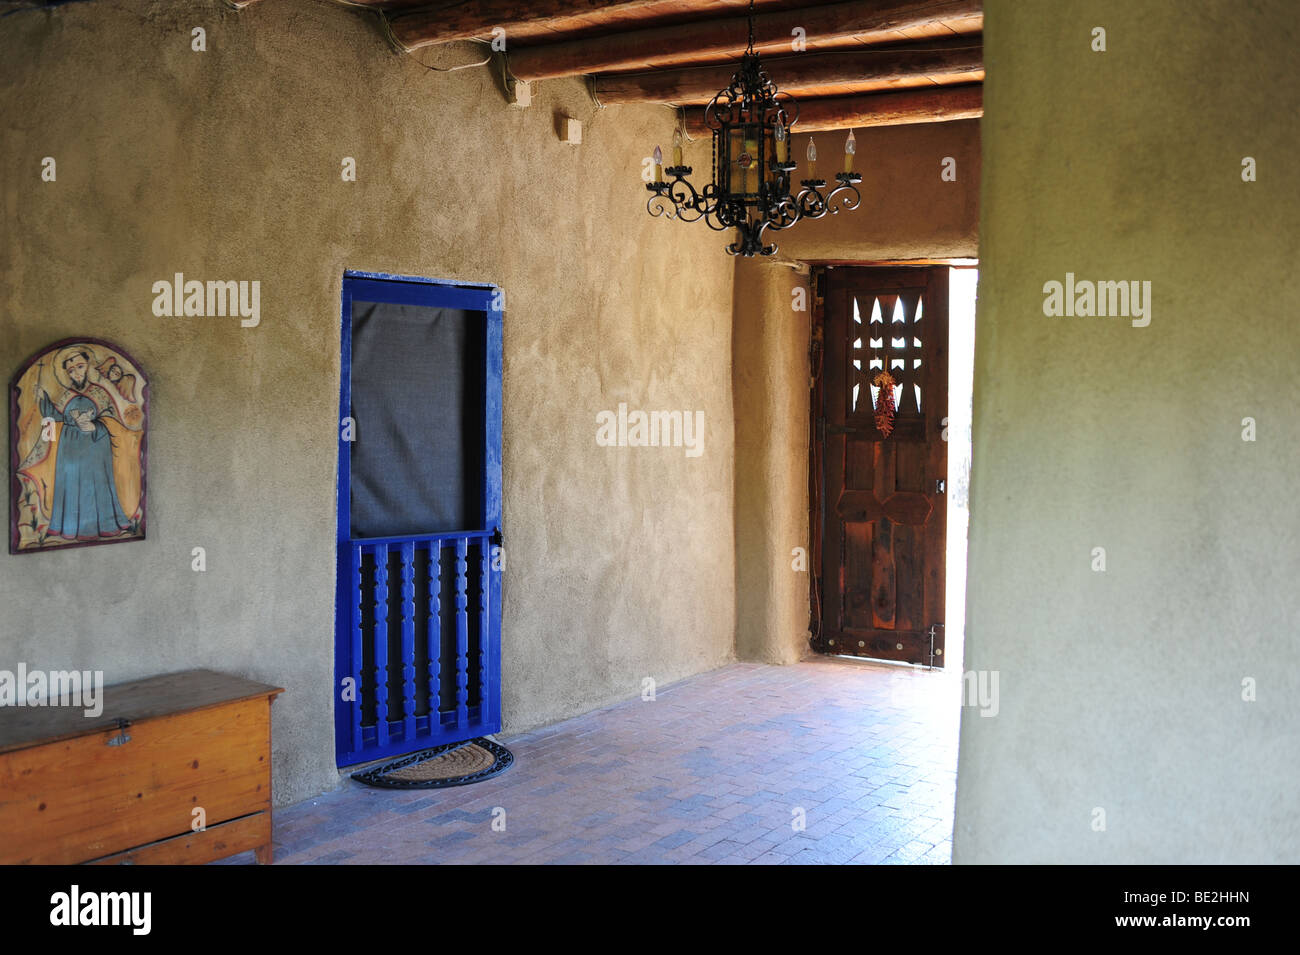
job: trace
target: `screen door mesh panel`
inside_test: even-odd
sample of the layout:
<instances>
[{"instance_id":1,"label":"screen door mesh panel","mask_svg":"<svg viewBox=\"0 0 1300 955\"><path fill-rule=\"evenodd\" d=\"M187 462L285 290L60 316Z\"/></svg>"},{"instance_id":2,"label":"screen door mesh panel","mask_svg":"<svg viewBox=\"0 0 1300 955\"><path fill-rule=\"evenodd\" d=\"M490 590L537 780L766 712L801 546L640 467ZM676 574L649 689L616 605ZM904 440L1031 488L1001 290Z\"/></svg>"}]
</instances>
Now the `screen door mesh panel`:
<instances>
[{"instance_id":1,"label":"screen door mesh panel","mask_svg":"<svg viewBox=\"0 0 1300 955\"><path fill-rule=\"evenodd\" d=\"M352 302L352 414L357 432L351 447L351 534L354 539L436 533L478 527L482 524L484 430L481 404L485 342L483 314L457 309L356 301Z\"/></svg>"}]
</instances>

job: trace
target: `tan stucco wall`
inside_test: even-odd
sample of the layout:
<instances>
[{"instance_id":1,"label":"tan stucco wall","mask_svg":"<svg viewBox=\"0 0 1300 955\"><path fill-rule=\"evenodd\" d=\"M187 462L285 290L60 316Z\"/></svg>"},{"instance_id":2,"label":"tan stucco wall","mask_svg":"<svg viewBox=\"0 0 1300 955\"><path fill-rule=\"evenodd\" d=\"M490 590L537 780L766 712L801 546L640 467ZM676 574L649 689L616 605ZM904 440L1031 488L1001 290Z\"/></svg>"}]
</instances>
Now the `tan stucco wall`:
<instances>
[{"instance_id":1,"label":"tan stucco wall","mask_svg":"<svg viewBox=\"0 0 1300 955\"><path fill-rule=\"evenodd\" d=\"M959 863L1020 862L1199 863L1300 861L1300 743L1295 712L1300 673L1295 664L1300 512L1294 488L1300 390L1296 373L1300 188L1295 6L1289 2L1173 4L1102 0L1084 5L988 1L985 5L986 98L981 283L977 325L966 667L1000 672L1000 709L993 719L966 708L961 731L954 858ZM1045 317L1043 284L1070 271L1081 279L1150 280L1152 321L1143 329L1122 318ZM1108 52L1090 51L1091 30L1106 28ZM1241 181L1244 156L1258 161L1258 182ZM1242 441L1242 418L1257 419L1258 441ZM1095 547L1106 549L1106 572L1091 570ZM1241 699L1246 677L1257 681L1257 702Z\"/></svg>"},{"instance_id":2,"label":"tan stucco wall","mask_svg":"<svg viewBox=\"0 0 1300 955\"><path fill-rule=\"evenodd\" d=\"M857 148L854 168L864 176L858 187L862 198L858 209L798 223L778 238L778 257L808 261L846 261L857 262L931 258L974 258L977 252L980 158L980 120L855 129ZM847 130L812 133L818 152L818 175L834 184L832 176L842 168ZM806 155L808 135L793 136L790 155L801 162ZM941 178L945 157L954 159L955 181Z\"/></svg>"},{"instance_id":3,"label":"tan stucco wall","mask_svg":"<svg viewBox=\"0 0 1300 955\"><path fill-rule=\"evenodd\" d=\"M808 650L809 574L795 569L792 548L809 546L808 467L809 433L809 311L794 311L793 287L808 288L807 268L797 271L791 265L829 261L867 262L922 258L974 258L978 252L979 122L963 122L856 130L856 168L863 173L860 208L797 224L771 238L780 246L774 260L741 260L736 271L733 387L736 411L736 480L737 654L743 659L780 663L796 661ZM821 174L834 173L842 161L845 132L815 133ZM956 181L941 179L943 158L955 158ZM806 155L807 137L795 136L791 156Z\"/></svg>"},{"instance_id":4,"label":"tan stucco wall","mask_svg":"<svg viewBox=\"0 0 1300 955\"><path fill-rule=\"evenodd\" d=\"M794 311L794 288L803 288L803 301L808 302L808 277L788 267L751 259L738 262L736 270L733 386L736 397L736 574L737 616L736 653L742 659L772 663L790 663L799 660L807 649L809 572L797 570L795 548L805 549L804 567L810 566L808 527L808 373L809 311Z\"/></svg>"},{"instance_id":5,"label":"tan stucco wall","mask_svg":"<svg viewBox=\"0 0 1300 955\"><path fill-rule=\"evenodd\" d=\"M31 351L68 335L107 337L129 350L152 375L148 541L0 559L0 667L103 669L110 683L193 666L215 667L288 687L275 706L275 800L282 804L333 786L333 570L340 287L346 267L499 284L506 290L504 405L504 713L509 733L639 694L645 676L662 684L731 660L734 646L733 453L730 364L733 264L710 231L647 217L640 159L672 136L671 111L624 107L598 113L580 81L541 83L528 110L507 108L487 67L434 74L389 51L371 17L312 0L277 0L234 13L216 1L166 4L106 1L7 16L0 34L4 240L0 247L0 362L6 378ZM179 271L192 278L262 281L262 325L243 330L233 318L154 318L150 285ZM704 411L705 450L598 448L595 414L624 401L637 408ZM561 110L587 122L583 146L560 144L553 128ZM424 61L446 67L482 58L478 46L424 52ZM57 158L57 183L39 181L43 156ZM342 157L357 159L359 182L340 181ZM208 52L191 52L190 29L206 28ZM191 571L191 548L207 549L207 573Z\"/></svg>"}]
</instances>

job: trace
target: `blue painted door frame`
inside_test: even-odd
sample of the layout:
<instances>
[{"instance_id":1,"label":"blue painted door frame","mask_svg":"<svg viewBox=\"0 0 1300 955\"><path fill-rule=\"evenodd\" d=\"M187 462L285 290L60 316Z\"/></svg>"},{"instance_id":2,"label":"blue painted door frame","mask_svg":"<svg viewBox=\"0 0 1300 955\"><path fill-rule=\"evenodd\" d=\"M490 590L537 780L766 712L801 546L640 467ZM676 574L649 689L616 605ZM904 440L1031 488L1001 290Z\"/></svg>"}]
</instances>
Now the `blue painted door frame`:
<instances>
[{"instance_id":1,"label":"blue painted door frame","mask_svg":"<svg viewBox=\"0 0 1300 955\"><path fill-rule=\"evenodd\" d=\"M501 627L501 437L502 323L501 293L496 286L446 282L425 278L347 271L343 279L341 321L340 425L338 450L335 711L337 765L344 766L498 732L501 725L500 647ZM397 537L353 539L351 532L351 444L341 423L352 416L352 307L353 301L457 309L480 314L485 323L484 454L479 526ZM416 717L412 703L415 698L415 643L428 640L428 714ZM389 706L387 673L391 665L401 667L405 697ZM396 613L401 625L400 659L389 660L388 615ZM425 620L416 618L414 587L429 587L429 612ZM443 569L455 583L455 599L444 609L439 598ZM415 551L428 551L429 581L415 581ZM455 694L441 695L438 690L441 671L450 666L455 680ZM373 694L374 715L367 725L362 715L366 692ZM471 573L477 577L478 607L468 607ZM362 601L375 607L369 633L363 625ZM400 560L398 579L389 588L389 560ZM468 634L472 626L478 635L477 652L470 656ZM363 648L371 649L373 670L363 673ZM477 678L477 705L470 705L471 670ZM363 586L362 560L373 570L369 586ZM445 633L453 645L453 652L441 652Z\"/></svg>"}]
</instances>

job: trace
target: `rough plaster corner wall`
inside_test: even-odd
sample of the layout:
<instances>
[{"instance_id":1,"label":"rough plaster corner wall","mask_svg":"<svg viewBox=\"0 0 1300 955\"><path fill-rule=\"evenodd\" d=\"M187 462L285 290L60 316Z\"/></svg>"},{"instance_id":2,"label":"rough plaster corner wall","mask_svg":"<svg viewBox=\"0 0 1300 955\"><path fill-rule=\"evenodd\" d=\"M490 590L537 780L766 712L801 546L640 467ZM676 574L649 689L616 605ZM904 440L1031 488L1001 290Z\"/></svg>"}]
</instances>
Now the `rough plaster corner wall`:
<instances>
[{"instance_id":1,"label":"rough plaster corner wall","mask_svg":"<svg viewBox=\"0 0 1300 955\"><path fill-rule=\"evenodd\" d=\"M857 168L864 173L861 206L856 210L802 223L772 237L780 247L775 259L739 259L736 266L733 386L736 412L736 489L737 655L743 659L776 663L794 662L807 652L809 612L809 573L795 570L792 548L809 546L808 452L809 448L809 311L797 311L793 288L808 289L807 269L793 270L790 263L883 261L922 258L974 258L978 253L979 122L960 122L857 130ZM813 134L827 169L837 169L847 131ZM945 157L955 159L955 181L941 178ZM805 156L807 136L796 136L791 156Z\"/></svg>"},{"instance_id":2,"label":"rough plaster corner wall","mask_svg":"<svg viewBox=\"0 0 1300 955\"><path fill-rule=\"evenodd\" d=\"M795 570L793 548L809 548L808 505L808 348L809 342L808 277L782 265L742 258L736 263L733 389L737 395L735 430L736 461L736 573L737 614L736 651L740 659L783 664L796 662L807 651L809 575ZM802 289L805 309L796 312L795 288Z\"/></svg>"},{"instance_id":3,"label":"rough plaster corner wall","mask_svg":"<svg viewBox=\"0 0 1300 955\"><path fill-rule=\"evenodd\" d=\"M988 1L985 20L986 96L981 283L977 324L966 668L999 674L999 708L994 718L964 707L959 757L954 862L1276 863L1300 861L1300 753L1296 578L1300 577L1300 506L1295 493L1296 448L1300 443L1300 322L1300 225L1297 27L1293 2L1205 2L1195 6L1110 0L1081 5ZM1135 328L1125 317L1048 317L1044 283L1064 282L1069 271L1080 280L1150 281L1150 325ZM1243 182L1243 156L1258 161L1258 182ZM1106 29L1106 52L1090 49L1097 26ZM1257 422L1257 441L1242 441L1246 417ZM1243 698L1246 680L1256 681L1254 703ZM1097 570L1095 548L1105 548L1105 571Z\"/></svg>"},{"instance_id":4,"label":"rough plaster corner wall","mask_svg":"<svg viewBox=\"0 0 1300 955\"><path fill-rule=\"evenodd\" d=\"M651 107L596 108L579 80L541 83L529 110L507 108L489 68L434 74L389 49L370 15L309 0L276 0L235 12L215 0L163 4L109 0L11 14L0 29L0 161L6 233L0 246L0 362L5 380L30 353L63 336L90 335L120 342L152 375L148 541L29 556L0 555L0 667L104 669L108 683L192 667L212 667L286 686L274 711L274 800L280 805L333 787L333 614L340 289L345 268L497 283L505 289L503 710L507 732L530 728L638 694L647 676L662 685L734 659L733 444L730 362L733 265L710 232L647 216L641 159L672 135L674 113ZM155 318L150 284L178 272L200 280L260 280L262 324L246 329L230 318ZM703 454L689 457L683 448L599 448L596 415L625 401L631 409L703 412ZM478 45L424 51L423 61L445 67L481 58ZM561 144L554 128L561 113L587 122L582 146ZM207 548L207 573L191 571L192 547ZM44 156L57 158L57 181L39 179ZM193 27L206 28L207 52L191 50ZM343 157L356 159L357 182L341 181Z\"/></svg>"},{"instance_id":5,"label":"rough plaster corner wall","mask_svg":"<svg viewBox=\"0 0 1300 955\"><path fill-rule=\"evenodd\" d=\"M857 148L854 168L864 176L859 188L862 198L859 208L796 224L782 236L778 256L808 262L880 262L892 260L936 258L974 258L978 250L980 158L980 120L965 120L952 122L855 129ZM828 179L841 168L846 130L812 133L819 152L818 175ZM809 135L795 135L791 144L791 157L805 156ZM951 168L954 179L943 178L944 168Z\"/></svg>"}]
</instances>

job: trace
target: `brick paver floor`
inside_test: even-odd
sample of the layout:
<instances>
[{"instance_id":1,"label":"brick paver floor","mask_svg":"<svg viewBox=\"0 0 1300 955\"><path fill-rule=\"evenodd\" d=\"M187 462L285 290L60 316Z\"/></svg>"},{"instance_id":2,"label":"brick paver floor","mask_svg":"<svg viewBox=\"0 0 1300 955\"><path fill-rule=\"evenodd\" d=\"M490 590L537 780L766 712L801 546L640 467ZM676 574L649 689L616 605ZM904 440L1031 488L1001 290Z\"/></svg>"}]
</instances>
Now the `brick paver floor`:
<instances>
[{"instance_id":1,"label":"brick paver floor","mask_svg":"<svg viewBox=\"0 0 1300 955\"><path fill-rule=\"evenodd\" d=\"M276 863L603 863L656 864L949 863L950 857L961 683L958 674L896 668L847 660L817 659L787 667L736 663L659 689L654 700L624 702L529 733L501 739L516 756L507 773L482 783L444 790L380 790L346 780L337 791L276 811L274 831Z\"/></svg>"}]
</instances>

